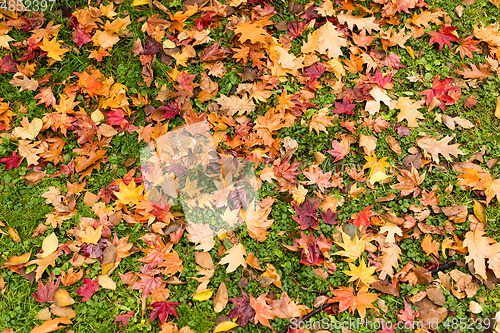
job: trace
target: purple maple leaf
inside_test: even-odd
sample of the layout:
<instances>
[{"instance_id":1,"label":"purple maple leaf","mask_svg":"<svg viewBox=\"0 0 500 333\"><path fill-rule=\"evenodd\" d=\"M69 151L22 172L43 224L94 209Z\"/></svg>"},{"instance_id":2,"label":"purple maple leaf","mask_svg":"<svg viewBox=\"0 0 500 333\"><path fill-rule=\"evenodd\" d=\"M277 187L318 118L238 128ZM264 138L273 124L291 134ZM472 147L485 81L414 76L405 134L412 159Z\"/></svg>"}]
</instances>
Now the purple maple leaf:
<instances>
[{"instance_id":1,"label":"purple maple leaf","mask_svg":"<svg viewBox=\"0 0 500 333\"><path fill-rule=\"evenodd\" d=\"M302 206L298 206L294 201L292 204L298 216L292 216L293 219L299 223L302 230L309 228L317 229L319 222L317 216L317 212L318 204L317 200L313 206L310 201L306 201Z\"/></svg>"},{"instance_id":2,"label":"purple maple leaf","mask_svg":"<svg viewBox=\"0 0 500 333\"><path fill-rule=\"evenodd\" d=\"M230 301L236 306L229 312L228 316L233 319L238 317L238 325L242 327L246 326L248 322L254 323L255 314L255 310L251 307L248 295L242 290L241 292L243 297L237 298L231 298Z\"/></svg>"},{"instance_id":3,"label":"purple maple leaf","mask_svg":"<svg viewBox=\"0 0 500 333\"><path fill-rule=\"evenodd\" d=\"M332 213L331 209L329 208L326 212L320 211L320 213L321 217L326 224L334 225L338 223L336 220L336 219L338 215L337 213Z\"/></svg>"},{"instance_id":4,"label":"purple maple leaf","mask_svg":"<svg viewBox=\"0 0 500 333\"><path fill-rule=\"evenodd\" d=\"M182 304L178 302L155 302L150 305L153 309L153 310L150 317L149 324L153 321L158 317L160 320L162 325L163 325L168 317L168 315L172 315L178 318L177 311L176 313L175 306Z\"/></svg>"},{"instance_id":5,"label":"purple maple leaf","mask_svg":"<svg viewBox=\"0 0 500 333\"><path fill-rule=\"evenodd\" d=\"M165 113L162 118L163 119L169 119L173 117L180 112L180 106L178 103L174 102L170 103L164 103L164 106L158 108L153 111L156 111L165 112Z\"/></svg>"}]
</instances>

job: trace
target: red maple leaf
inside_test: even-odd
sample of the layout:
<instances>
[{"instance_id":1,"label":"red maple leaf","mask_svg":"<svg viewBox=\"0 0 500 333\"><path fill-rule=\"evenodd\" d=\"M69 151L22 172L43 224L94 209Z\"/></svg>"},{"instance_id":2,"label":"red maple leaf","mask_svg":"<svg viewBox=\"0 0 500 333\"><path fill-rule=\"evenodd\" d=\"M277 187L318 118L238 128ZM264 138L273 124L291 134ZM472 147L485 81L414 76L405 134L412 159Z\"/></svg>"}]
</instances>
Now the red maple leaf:
<instances>
[{"instance_id":1,"label":"red maple leaf","mask_svg":"<svg viewBox=\"0 0 500 333\"><path fill-rule=\"evenodd\" d=\"M54 293L59 287L61 277L60 277L54 282L53 277L54 279L54 274L52 273L49 281L44 285L42 284L41 280L38 280L38 284L37 293L31 293L34 298L37 302L43 303L48 302L48 303L52 302Z\"/></svg>"},{"instance_id":2,"label":"red maple leaf","mask_svg":"<svg viewBox=\"0 0 500 333\"><path fill-rule=\"evenodd\" d=\"M124 112L120 109L115 107L114 111L110 111L105 114L110 118L106 119L106 123L110 125L119 125L122 129L129 125L129 121L125 119L124 118Z\"/></svg>"},{"instance_id":3,"label":"red maple leaf","mask_svg":"<svg viewBox=\"0 0 500 333\"><path fill-rule=\"evenodd\" d=\"M382 72L377 68L377 69L374 76L370 76L372 75L367 71L366 74L368 78L370 81L375 83L381 87L381 88L388 89L392 89L394 85L392 81L392 73L384 77Z\"/></svg>"},{"instance_id":4,"label":"red maple leaf","mask_svg":"<svg viewBox=\"0 0 500 333\"><path fill-rule=\"evenodd\" d=\"M71 39L73 40L78 47L82 47L82 45L87 44L91 41L90 37L82 30L77 27L76 27Z\"/></svg>"},{"instance_id":5,"label":"red maple leaf","mask_svg":"<svg viewBox=\"0 0 500 333\"><path fill-rule=\"evenodd\" d=\"M341 103L337 102L335 102L335 108L333 111L334 113L343 114L355 114L352 111L356 105L356 103L350 103L353 101L348 98L344 98Z\"/></svg>"},{"instance_id":6,"label":"red maple leaf","mask_svg":"<svg viewBox=\"0 0 500 333\"><path fill-rule=\"evenodd\" d=\"M169 119L173 117L180 112L180 106L178 103L174 102L170 103L164 103L164 106L158 108L153 111L157 111L164 112L166 113L162 116L162 119Z\"/></svg>"},{"instance_id":7,"label":"red maple leaf","mask_svg":"<svg viewBox=\"0 0 500 333\"><path fill-rule=\"evenodd\" d=\"M276 176L280 176L284 178L289 181L289 182L294 184L299 173L298 168L301 164L301 162L294 163L290 164L286 158L279 166L275 166L274 165L273 170Z\"/></svg>"},{"instance_id":8,"label":"red maple leaf","mask_svg":"<svg viewBox=\"0 0 500 333\"><path fill-rule=\"evenodd\" d=\"M322 253L330 250L332 244L325 238L323 234L319 238L312 235L309 236L303 232L301 232L301 239L295 239L293 245L299 247L301 252L301 259L299 262L307 266L323 264L324 260Z\"/></svg>"},{"instance_id":9,"label":"red maple leaf","mask_svg":"<svg viewBox=\"0 0 500 333\"><path fill-rule=\"evenodd\" d=\"M408 304L405 300L405 309L403 310L399 310L398 315L399 320L409 323L412 323L419 314L419 312L414 310L413 309L410 304Z\"/></svg>"},{"instance_id":10,"label":"red maple leaf","mask_svg":"<svg viewBox=\"0 0 500 333\"><path fill-rule=\"evenodd\" d=\"M229 312L228 316L233 319L238 317L238 325L242 327L246 326L248 322L254 323L255 314L255 310L251 307L249 298L247 294L242 290L241 292L243 297L235 298L231 298L230 301L236 306Z\"/></svg>"},{"instance_id":11,"label":"red maple leaf","mask_svg":"<svg viewBox=\"0 0 500 333\"><path fill-rule=\"evenodd\" d=\"M450 42L453 41L459 41L460 39L456 36L451 33L455 30L456 30L456 27L449 26L447 27L441 26L441 28L439 32L432 31L428 33L432 36L429 42L429 45L433 45L434 43L438 43L439 45L439 51L441 51L442 47L446 44L449 48L451 52L451 47Z\"/></svg>"},{"instance_id":12,"label":"red maple leaf","mask_svg":"<svg viewBox=\"0 0 500 333\"><path fill-rule=\"evenodd\" d=\"M198 30L202 30L210 26L213 21L214 21L214 16L217 15L213 12L203 12L200 18L195 18L194 20L196 24L196 26Z\"/></svg>"},{"instance_id":13,"label":"red maple leaf","mask_svg":"<svg viewBox=\"0 0 500 333\"><path fill-rule=\"evenodd\" d=\"M128 325L128 320L131 318L135 315L135 313L134 311L130 311L129 313L117 315L114 321L114 323L118 322L122 322L124 325L126 330Z\"/></svg>"},{"instance_id":14,"label":"red maple leaf","mask_svg":"<svg viewBox=\"0 0 500 333\"><path fill-rule=\"evenodd\" d=\"M6 165L3 172L7 171L13 168L18 168L19 166L20 161L22 160L22 156L21 156L16 153L15 153L11 155L0 159L0 163L6 163Z\"/></svg>"},{"instance_id":15,"label":"red maple leaf","mask_svg":"<svg viewBox=\"0 0 500 333\"><path fill-rule=\"evenodd\" d=\"M153 309L153 310L150 317L149 323L150 323L155 319L158 317L160 320L162 325L163 325L168 317L168 315L172 315L178 318L178 316L176 310L175 311L175 306L182 304L178 302L155 302L150 305Z\"/></svg>"},{"instance_id":16,"label":"red maple leaf","mask_svg":"<svg viewBox=\"0 0 500 333\"><path fill-rule=\"evenodd\" d=\"M456 96L460 97L460 89L452 85L452 78L445 79L440 81L439 78L439 73L435 78L432 85L432 89L426 90L419 94L427 96L426 103L428 107L431 103L433 98L436 97L441 103L440 108L444 111L446 105L452 104L456 102Z\"/></svg>"},{"instance_id":17,"label":"red maple leaf","mask_svg":"<svg viewBox=\"0 0 500 333\"><path fill-rule=\"evenodd\" d=\"M17 63L15 59L12 58L12 54L10 53L1 58L0 59L0 67L2 71L2 73L11 72L16 72L18 71L17 67Z\"/></svg>"},{"instance_id":18,"label":"red maple leaf","mask_svg":"<svg viewBox=\"0 0 500 333\"><path fill-rule=\"evenodd\" d=\"M292 40L301 36L307 25L306 22L303 21L299 22L298 19L294 22L289 22L288 25L289 36Z\"/></svg>"},{"instance_id":19,"label":"red maple leaf","mask_svg":"<svg viewBox=\"0 0 500 333\"><path fill-rule=\"evenodd\" d=\"M370 210L373 206L368 206L358 214L358 216L353 220L353 224L358 228L362 225L366 226L370 226L370 216L373 216L378 214Z\"/></svg>"},{"instance_id":20,"label":"red maple leaf","mask_svg":"<svg viewBox=\"0 0 500 333\"><path fill-rule=\"evenodd\" d=\"M228 55L232 53L230 49L228 48L221 48L219 42L216 42L216 43L204 49L204 50L200 56L200 60L205 62L225 59Z\"/></svg>"},{"instance_id":21,"label":"red maple leaf","mask_svg":"<svg viewBox=\"0 0 500 333\"><path fill-rule=\"evenodd\" d=\"M85 302L90 299L95 292L99 290L99 283L97 282L98 278L96 277L97 278L93 281L92 279L88 278L82 278L83 286L77 289L76 291L78 295L83 297L82 302Z\"/></svg>"}]
</instances>

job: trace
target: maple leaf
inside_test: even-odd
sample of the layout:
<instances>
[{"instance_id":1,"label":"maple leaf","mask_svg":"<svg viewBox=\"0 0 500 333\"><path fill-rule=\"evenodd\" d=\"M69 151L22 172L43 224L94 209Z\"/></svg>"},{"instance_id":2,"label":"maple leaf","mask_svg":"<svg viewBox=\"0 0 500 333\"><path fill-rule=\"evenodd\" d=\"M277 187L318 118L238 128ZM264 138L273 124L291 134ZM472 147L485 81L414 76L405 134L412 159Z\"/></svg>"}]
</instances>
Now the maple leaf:
<instances>
[{"instance_id":1,"label":"maple leaf","mask_svg":"<svg viewBox=\"0 0 500 333\"><path fill-rule=\"evenodd\" d=\"M91 40L88 34L82 30L77 27L75 27L75 30L72 35L72 38L71 38L79 48L83 46L81 45L88 44Z\"/></svg>"},{"instance_id":2,"label":"maple leaf","mask_svg":"<svg viewBox=\"0 0 500 333\"><path fill-rule=\"evenodd\" d=\"M326 224L333 225L337 224L339 222L337 221L336 221L338 214L339 213L332 213L331 209L329 208L325 211L327 212L320 211L320 215L323 220Z\"/></svg>"},{"instance_id":3,"label":"maple leaf","mask_svg":"<svg viewBox=\"0 0 500 333\"><path fill-rule=\"evenodd\" d=\"M405 308L400 310L397 315L398 319L405 322L406 323L412 323L416 320L414 319L419 316L419 311L414 311L410 304L408 304L404 299Z\"/></svg>"},{"instance_id":4,"label":"maple leaf","mask_svg":"<svg viewBox=\"0 0 500 333\"><path fill-rule=\"evenodd\" d=\"M343 259L347 262L352 262L359 258L365 250L365 245L364 241L359 238L357 234L352 238L344 232L342 230L342 242L335 242L344 249L333 254L337 255L341 255L347 257L347 259Z\"/></svg>"},{"instance_id":5,"label":"maple leaf","mask_svg":"<svg viewBox=\"0 0 500 333\"><path fill-rule=\"evenodd\" d=\"M461 144L455 144L451 145L447 144L455 137L451 136L446 136L439 141L431 136L425 136L427 137L418 138L416 141L417 146L423 149L425 157L430 155L435 163L439 163L439 154L441 154L446 160L451 161L450 155L457 157L464 154L464 152L458 148Z\"/></svg>"},{"instance_id":6,"label":"maple leaf","mask_svg":"<svg viewBox=\"0 0 500 333\"><path fill-rule=\"evenodd\" d=\"M342 142L333 141L332 139L332 148L334 149L328 150L326 152L335 157L334 163L335 162L336 162L343 159L350 151L350 144L346 137L344 136L341 141Z\"/></svg>"},{"instance_id":7,"label":"maple leaf","mask_svg":"<svg viewBox=\"0 0 500 333\"><path fill-rule=\"evenodd\" d=\"M56 100L51 87L41 87L40 89L40 93L38 93L35 97L35 99L40 99L40 101L36 104L45 103L46 108L50 105L54 107L56 104Z\"/></svg>"},{"instance_id":8,"label":"maple leaf","mask_svg":"<svg viewBox=\"0 0 500 333\"><path fill-rule=\"evenodd\" d=\"M366 309L375 307L371 304L378 298L377 294L368 293L368 287L362 287L356 295L352 286L346 287L342 286L335 289L331 289L331 291L334 296L328 302L339 302L339 312L343 312L349 309L349 312L353 314L357 309L362 319L366 316Z\"/></svg>"},{"instance_id":9,"label":"maple leaf","mask_svg":"<svg viewBox=\"0 0 500 333\"><path fill-rule=\"evenodd\" d=\"M88 278L83 278L82 280L83 286L77 289L76 290L76 291L78 295L83 297L81 302L85 302L90 299L95 292L99 290L100 287L98 282L98 278L96 277L94 281L92 279Z\"/></svg>"},{"instance_id":10,"label":"maple leaf","mask_svg":"<svg viewBox=\"0 0 500 333\"><path fill-rule=\"evenodd\" d=\"M4 163L6 164L4 169L3 172L7 171L13 168L18 168L21 160L24 158L16 153L15 153L11 155L0 159L0 163Z\"/></svg>"},{"instance_id":11,"label":"maple leaf","mask_svg":"<svg viewBox=\"0 0 500 333\"><path fill-rule=\"evenodd\" d=\"M44 285L42 284L41 280L38 280L38 284L37 293L31 293L34 298L37 302L43 303L46 302L51 303L53 300L54 293L59 287L61 277L57 277L59 278L54 282L53 280L55 276L52 273L51 276L48 282Z\"/></svg>"},{"instance_id":12,"label":"maple leaf","mask_svg":"<svg viewBox=\"0 0 500 333\"><path fill-rule=\"evenodd\" d=\"M40 49L47 52L47 56L57 61L62 61L62 56L70 50L61 48L61 43L57 41L57 36L53 36L55 37L53 39L49 41L49 39L45 37L43 38L42 45L40 45Z\"/></svg>"},{"instance_id":13,"label":"maple leaf","mask_svg":"<svg viewBox=\"0 0 500 333\"><path fill-rule=\"evenodd\" d=\"M248 322L255 323L255 311L251 305L248 295L242 290L241 291L242 297L228 299L233 303L235 307L227 314L231 319L238 318L238 325L242 327L246 326Z\"/></svg>"},{"instance_id":14,"label":"maple leaf","mask_svg":"<svg viewBox=\"0 0 500 333\"><path fill-rule=\"evenodd\" d=\"M424 251L428 255L434 254L432 253L438 254L440 246L438 242L432 240L432 236L429 234L427 234L422 241L421 246Z\"/></svg>"},{"instance_id":15,"label":"maple leaf","mask_svg":"<svg viewBox=\"0 0 500 333\"><path fill-rule=\"evenodd\" d=\"M328 112L329 111L325 108L322 109L314 113L310 121L309 126L309 131L310 133L313 128L317 133L318 136L321 130L322 131L326 133L328 133L326 127L331 127L335 126L332 123L333 116L327 116Z\"/></svg>"},{"instance_id":16,"label":"maple leaf","mask_svg":"<svg viewBox=\"0 0 500 333\"><path fill-rule=\"evenodd\" d=\"M133 178L127 186L123 181L119 183L120 192L113 192L117 198L119 202L125 205L135 205L139 204L140 200L143 195L144 191L144 185L142 184L137 187L135 181Z\"/></svg>"},{"instance_id":17,"label":"maple leaf","mask_svg":"<svg viewBox=\"0 0 500 333\"><path fill-rule=\"evenodd\" d=\"M366 227L370 226L370 216L374 216L378 214L370 210L374 206L368 206L359 213L358 213L356 217L353 221L353 223L358 229L362 225L366 226Z\"/></svg>"},{"instance_id":18,"label":"maple leaf","mask_svg":"<svg viewBox=\"0 0 500 333\"><path fill-rule=\"evenodd\" d=\"M162 325L164 324L169 315L172 315L178 318L178 316L176 311L174 307L183 303L177 302L155 302L150 305L153 309L152 314L151 312L149 323L153 322L157 317L159 318Z\"/></svg>"},{"instance_id":19,"label":"maple leaf","mask_svg":"<svg viewBox=\"0 0 500 333\"><path fill-rule=\"evenodd\" d=\"M350 103L353 101L348 98L344 98L341 103L335 101L335 108L333 111L334 113L343 114L355 114L352 111L356 105L356 103Z\"/></svg>"},{"instance_id":20,"label":"maple leaf","mask_svg":"<svg viewBox=\"0 0 500 333\"><path fill-rule=\"evenodd\" d=\"M323 193L327 187L328 188L334 186L329 180L330 179L332 175L332 171L331 171L324 173L322 171L318 166L312 166L307 170L303 171L303 173L309 180L310 181L305 181L304 184L309 185L314 184L318 186L319 190Z\"/></svg>"},{"instance_id":21,"label":"maple leaf","mask_svg":"<svg viewBox=\"0 0 500 333\"><path fill-rule=\"evenodd\" d=\"M309 34L308 41L303 44L301 48L301 53L311 53L318 52L321 54L327 55L330 59L335 59L339 58L342 54L341 47L347 47L347 39L341 38L334 25L330 21L326 21L326 23L312 34Z\"/></svg>"},{"instance_id":22,"label":"maple leaf","mask_svg":"<svg viewBox=\"0 0 500 333\"><path fill-rule=\"evenodd\" d=\"M473 54L471 53L476 52L481 50L474 46L481 42L472 40L474 37L474 35L472 35L462 39L460 45L457 49L455 53L459 52L462 59L466 56L472 59L473 58Z\"/></svg>"},{"instance_id":23,"label":"maple leaf","mask_svg":"<svg viewBox=\"0 0 500 333\"><path fill-rule=\"evenodd\" d=\"M294 206L295 211L298 216L292 216L292 218L300 224L300 229L304 230L308 228L318 229L319 222L317 218L317 212L318 202L316 201L313 207L310 201L306 201L302 206L298 206L295 202L292 202L293 208Z\"/></svg>"},{"instance_id":24,"label":"maple leaf","mask_svg":"<svg viewBox=\"0 0 500 333\"><path fill-rule=\"evenodd\" d=\"M465 257L466 263L473 261L475 273L487 281L488 278L486 272L486 261L488 261L488 267L493 270L494 274L498 279L500 276L500 243L498 243L492 238L483 236L485 232L478 228L472 231L468 231L463 242L463 247L467 247L469 254Z\"/></svg>"},{"instance_id":25,"label":"maple leaf","mask_svg":"<svg viewBox=\"0 0 500 333\"><path fill-rule=\"evenodd\" d=\"M361 259L361 264L357 267L351 263L348 263L350 270L348 271L342 271L345 275L352 276L348 282L358 281L356 286L360 289L360 286L365 286L369 287L371 283L377 281L373 275L375 271L376 267L367 267L363 259Z\"/></svg>"},{"instance_id":26,"label":"maple leaf","mask_svg":"<svg viewBox=\"0 0 500 333\"><path fill-rule=\"evenodd\" d=\"M419 185L422 183L425 178L425 172L421 177L418 172L412 164L412 168L411 172L407 170L403 169L399 169L402 175L397 175L397 180L398 178L399 183L391 186L391 188L401 190L401 196L406 196L412 193L415 199L420 193Z\"/></svg>"},{"instance_id":27,"label":"maple leaf","mask_svg":"<svg viewBox=\"0 0 500 333\"><path fill-rule=\"evenodd\" d=\"M397 103L396 108L402 110L397 116L398 123L405 119L408 121L408 127L418 127L417 119L425 119L424 115L417 110L422 107L425 101L415 101L407 97L400 97Z\"/></svg>"},{"instance_id":28,"label":"maple leaf","mask_svg":"<svg viewBox=\"0 0 500 333\"><path fill-rule=\"evenodd\" d=\"M135 313L134 311L130 311L127 313L121 314L116 316L113 322L113 323L122 322L124 325L126 330L128 325L128 320L133 317L134 317Z\"/></svg>"},{"instance_id":29,"label":"maple leaf","mask_svg":"<svg viewBox=\"0 0 500 333\"><path fill-rule=\"evenodd\" d=\"M439 45L439 51L441 51L442 47L446 44L449 48L451 52L451 47L450 43L453 41L459 41L460 39L452 33L457 28L450 26L446 27L442 25L439 32L432 31L428 33L432 36L429 42L429 46L433 45L434 43L438 43Z\"/></svg>"},{"instance_id":30,"label":"maple leaf","mask_svg":"<svg viewBox=\"0 0 500 333\"><path fill-rule=\"evenodd\" d=\"M270 325L269 321L275 318L274 312L273 312L271 307L267 304L266 299L267 292L261 295L257 298L250 296L250 305L255 311L255 324L260 323L267 327L271 328L273 332L275 332L273 327Z\"/></svg>"}]
</instances>

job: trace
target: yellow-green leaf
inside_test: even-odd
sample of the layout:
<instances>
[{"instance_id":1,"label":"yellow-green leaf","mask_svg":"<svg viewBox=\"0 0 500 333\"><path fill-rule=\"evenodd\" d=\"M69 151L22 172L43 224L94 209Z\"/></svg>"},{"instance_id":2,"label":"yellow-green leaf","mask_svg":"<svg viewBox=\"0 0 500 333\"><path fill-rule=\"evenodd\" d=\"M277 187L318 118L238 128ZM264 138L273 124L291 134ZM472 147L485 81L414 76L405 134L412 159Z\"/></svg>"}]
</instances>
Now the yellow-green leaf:
<instances>
[{"instance_id":1,"label":"yellow-green leaf","mask_svg":"<svg viewBox=\"0 0 500 333\"><path fill-rule=\"evenodd\" d=\"M486 224L487 220L487 219L484 206L480 203L478 201L474 200L473 210L476 217L481 223Z\"/></svg>"},{"instance_id":2,"label":"yellow-green leaf","mask_svg":"<svg viewBox=\"0 0 500 333\"><path fill-rule=\"evenodd\" d=\"M199 301L205 301L211 298L211 297L213 293L213 289L207 289L203 291L198 293L193 296L193 299Z\"/></svg>"},{"instance_id":3,"label":"yellow-green leaf","mask_svg":"<svg viewBox=\"0 0 500 333\"><path fill-rule=\"evenodd\" d=\"M240 326L236 323L231 321L226 321L218 324L214 329L213 333L223 332L228 331L234 328Z\"/></svg>"}]
</instances>

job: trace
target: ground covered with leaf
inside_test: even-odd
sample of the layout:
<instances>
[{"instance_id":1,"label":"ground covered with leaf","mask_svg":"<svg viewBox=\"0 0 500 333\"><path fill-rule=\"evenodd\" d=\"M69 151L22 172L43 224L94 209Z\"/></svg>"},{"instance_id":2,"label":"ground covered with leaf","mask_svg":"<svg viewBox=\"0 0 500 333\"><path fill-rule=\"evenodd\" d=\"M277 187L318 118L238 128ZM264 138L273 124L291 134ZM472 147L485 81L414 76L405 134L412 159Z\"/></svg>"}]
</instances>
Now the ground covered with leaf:
<instances>
[{"instance_id":1,"label":"ground covered with leaf","mask_svg":"<svg viewBox=\"0 0 500 333\"><path fill-rule=\"evenodd\" d=\"M0 332L225 332L439 332L494 331L500 308L497 284L500 273L500 167L497 163L500 156L500 16L498 0L431 1L419 0L330 1L214 0L163 1L151 0L88 1L70 3L5 1L0 7L0 169ZM167 150L184 161L165 168L155 151L167 138L178 146ZM228 171L218 174L215 159Z\"/></svg>"}]
</instances>

